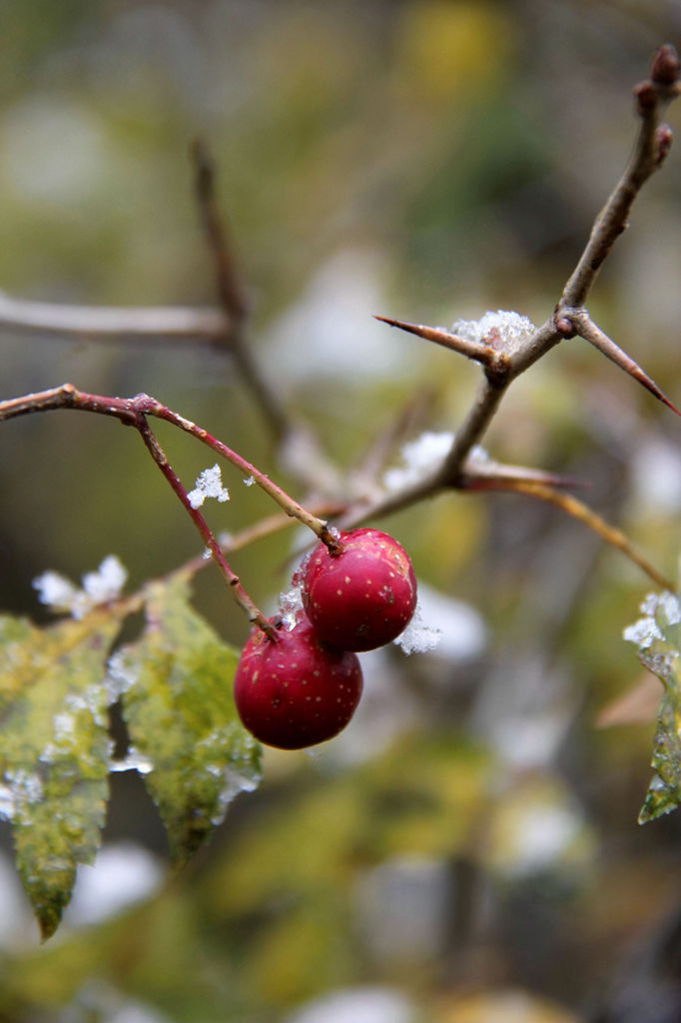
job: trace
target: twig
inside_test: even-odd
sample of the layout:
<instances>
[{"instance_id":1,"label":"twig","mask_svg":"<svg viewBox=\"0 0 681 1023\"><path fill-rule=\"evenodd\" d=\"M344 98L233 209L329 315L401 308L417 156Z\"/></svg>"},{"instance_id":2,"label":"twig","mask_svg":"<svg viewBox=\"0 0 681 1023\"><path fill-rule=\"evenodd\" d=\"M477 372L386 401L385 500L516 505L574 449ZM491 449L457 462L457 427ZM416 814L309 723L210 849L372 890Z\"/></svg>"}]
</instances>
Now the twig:
<instances>
[{"instance_id":1,"label":"twig","mask_svg":"<svg viewBox=\"0 0 681 1023\"><path fill-rule=\"evenodd\" d=\"M80 392L73 384L67 383L57 387L0 402L0 421L26 414L64 408L71 408L115 417L126 424L138 428L138 416L150 415L166 421L199 439L241 471L246 478L251 477L288 515L297 519L313 531L332 551L337 552L339 548L338 540L325 521L313 515L251 463L201 427L170 409L154 398L143 393L131 398L111 397Z\"/></svg>"},{"instance_id":2,"label":"twig","mask_svg":"<svg viewBox=\"0 0 681 1023\"><path fill-rule=\"evenodd\" d=\"M659 125L660 110L678 94L679 60L672 46L665 45L658 50L653 61L651 80L640 83L634 91L641 124L629 165L596 219L588 242L573 272L565 286L560 307L579 307L584 304L599 270L620 234L625 230L632 205L644 183L662 163L671 146L671 133L668 127Z\"/></svg>"},{"instance_id":3,"label":"twig","mask_svg":"<svg viewBox=\"0 0 681 1023\"><path fill-rule=\"evenodd\" d=\"M0 291L0 327L60 335L82 335L93 339L118 341L129 339L161 341L167 338L184 341L188 339L213 344L230 328L223 311L211 308L171 307L114 307L69 305L18 299Z\"/></svg>"},{"instance_id":4,"label":"twig","mask_svg":"<svg viewBox=\"0 0 681 1023\"><path fill-rule=\"evenodd\" d=\"M272 640L277 641L277 631L255 604L238 577L231 568L221 547L201 512L190 503L186 489L177 475L144 416L138 415L135 425L152 457L190 516L232 592L237 603L247 615L250 622L258 627Z\"/></svg>"}]
</instances>

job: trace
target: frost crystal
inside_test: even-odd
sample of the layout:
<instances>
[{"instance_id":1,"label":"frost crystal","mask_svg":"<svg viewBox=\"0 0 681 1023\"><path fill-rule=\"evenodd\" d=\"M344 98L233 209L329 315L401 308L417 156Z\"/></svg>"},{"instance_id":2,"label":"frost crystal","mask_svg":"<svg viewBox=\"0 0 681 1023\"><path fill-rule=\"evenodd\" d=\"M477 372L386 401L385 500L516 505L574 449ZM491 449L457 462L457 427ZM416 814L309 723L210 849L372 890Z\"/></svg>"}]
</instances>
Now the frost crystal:
<instances>
[{"instance_id":1,"label":"frost crystal","mask_svg":"<svg viewBox=\"0 0 681 1023\"><path fill-rule=\"evenodd\" d=\"M303 613L303 604L302 587L300 583L296 583L297 573L294 577L294 584L287 592L280 594L280 608L282 624L287 631L292 631L300 619Z\"/></svg>"},{"instance_id":2,"label":"frost crystal","mask_svg":"<svg viewBox=\"0 0 681 1023\"><path fill-rule=\"evenodd\" d=\"M222 483L220 466L216 463L213 467L207 468L200 473L195 482L195 489L188 493L188 499L192 508L197 509L202 506L206 498L216 498L220 504L229 500L229 493Z\"/></svg>"},{"instance_id":3,"label":"frost crystal","mask_svg":"<svg viewBox=\"0 0 681 1023\"><path fill-rule=\"evenodd\" d=\"M119 598L127 577L127 572L119 559L114 555L108 555L95 572L87 573L82 577L83 588L79 589L66 578L53 571L47 571L33 581L33 586L38 592L40 601L48 606L55 612L69 612L73 618L80 620L97 605Z\"/></svg>"},{"instance_id":4,"label":"frost crystal","mask_svg":"<svg viewBox=\"0 0 681 1023\"><path fill-rule=\"evenodd\" d=\"M383 478L384 485L389 492L396 492L419 482L437 469L444 459L452 446L455 435L451 432L438 432L426 431L414 440L403 446L401 453L404 465L387 470Z\"/></svg>"},{"instance_id":5,"label":"frost crystal","mask_svg":"<svg viewBox=\"0 0 681 1023\"><path fill-rule=\"evenodd\" d=\"M442 638L442 631L425 623L423 619L423 613L421 605L417 604L412 620L400 636L395 639L394 643L402 648L405 654L420 653L428 652L436 648Z\"/></svg>"},{"instance_id":6,"label":"frost crystal","mask_svg":"<svg viewBox=\"0 0 681 1023\"><path fill-rule=\"evenodd\" d=\"M253 475L243 479L243 481L245 486L250 487L254 485L256 481Z\"/></svg>"},{"instance_id":7,"label":"frost crystal","mask_svg":"<svg viewBox=\"0 0 681 1023\"><path fill-rule=\"evenodd\" d=\"M97 571L83 576L83 588L85 593L90 599L93 604L103 603L117 598L120 594L127 578L127 571L115 555L110 555L103 560Z\"/></svg>"},{"instance_id":8,"label":"frost crystal","mask_svg":"<svg viewBox=\"0 0 681 1023\"><path fill-rule=\"evenodd\" d=\"M154 768L153 762L150 758L143 755L132 746L130 746L126 755L123 759L117 760L113 760L110 765L111 772L117 773L135 770L141 775L149 774Z\"/></svg>"},{"instance_id":9,"label":"frost crystal","mask_svg":"<svg viewBox=\"0 0 681 1023\"><path fill-rule=\"evenodd\" d=\"M452 332L466 340L477 343L487 343L503 347L504 351L511 352L517 350L535 333L536 327L528 318L513 311L487 311L479 321L456 320L452 326Z\"/></svg>"},{"instance_id":10,"label":"frost crystal","mask_svg":"<svg viewBox=\"0 0 681 1023\"><path fill-rule=\"evenodd\" d=\"M79 591L68 579L53 571L47 571L33 581L33 586L37 590L40 602L47 605L56 612L71 611L76 597Z\"/></svg>"},{"instance_id":11,"label":"frost crystal","mask_svg":"<svg viewBox=\"0 0 681 1023\"><path fill-rule=\"evenodd\" d=\"M108 671L104 681L109 703L113 704L125 693L129 691L137 682L140 672L140 666L136 659L130 655L126 649L120 649L110 656L108 663Z\"/></svg>"}]
</instances>

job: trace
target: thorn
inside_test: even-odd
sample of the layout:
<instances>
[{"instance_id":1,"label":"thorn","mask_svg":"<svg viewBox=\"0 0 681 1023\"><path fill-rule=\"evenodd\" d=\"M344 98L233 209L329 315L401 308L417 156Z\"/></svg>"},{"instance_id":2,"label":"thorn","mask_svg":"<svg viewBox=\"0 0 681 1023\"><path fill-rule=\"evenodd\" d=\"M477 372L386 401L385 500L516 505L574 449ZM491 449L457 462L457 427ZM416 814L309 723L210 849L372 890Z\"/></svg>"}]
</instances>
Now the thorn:
<instances>
[{"instance_id":1,"label":"thorn","mask_svg":"<svg viewBox=\"0 0 681 1023\"><path fill-rule=\"evenodd\" d=\"M489 346L464 339L442 328L435 328L374 314L374 318L389 325L403 330L464 355L487 366L491 366L495 360L496 354Z\"/></svg>"},{"instance_id":2,"label":"thorn","mask_svg":"<svg viewBox=\"0 0 681 1023\"><path fill-rule=\"evenodd\" d=\"M587 317L574 318L579 335L590 343L634 379L644 386L647 390L676 414L681 416L681 412L671 401L650 376L622 349Z\"/></svg>"}]
</instances>

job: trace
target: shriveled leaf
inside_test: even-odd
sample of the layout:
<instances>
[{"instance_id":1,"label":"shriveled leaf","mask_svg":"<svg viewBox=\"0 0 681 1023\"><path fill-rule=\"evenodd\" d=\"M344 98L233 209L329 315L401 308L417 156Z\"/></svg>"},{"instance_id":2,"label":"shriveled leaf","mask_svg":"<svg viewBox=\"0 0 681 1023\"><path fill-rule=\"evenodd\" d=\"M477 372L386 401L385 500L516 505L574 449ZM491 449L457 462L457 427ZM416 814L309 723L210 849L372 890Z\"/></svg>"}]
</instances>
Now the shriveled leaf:
<instances>
[{"instance_id":1,"label":"shriveled leaf","mask_svg":"<svg viewBox=\"0 0 681 1023\"><path fill-rule=\"evenodd\" d=\"M26 621L7 616L0 618L0 720L3 724L0 751L0 813L12 821L18 870L39 922L44 940L54 933L73 888L78 863L91 863L99 846L106 805L110 759L107 712L109 699L105 685L107 653L120 626L121 614L105 610L92 612L80 621L69 620L41 630Z\"/></svg>"},{"instance_id":2,"label":"shriveled leaf","mask_svg":"<svg viewBox=\"0 0 681 1023\"><path fill-rule=\"evenodd\" d=\"M638 644L640 660L663 682L664 692L660 707L653 749L652 766L655 770L639 816L639 823L645 823L676 809L681 801L681 604L677 595L667 592L661 594L650 594L641 606L644 617L625 630L624 638Z\"/></svg>"},{"instance_id":3,"label":"shriveled leaf","mask_svg":"<svg viewBox=\"0 0 681 1023\"><path fill-rule=\"evenodd\" d=\"M124 712L135 754L146 763L145 781L167 829L173 860L179 865L185 862L223 819L230 800L241 791L255 789L259 779L259 745L241 726L233 703L232 684L239 653L219 639L214 630L188 605L188 588L185 582L155 585L146 604L147 626L141 639L116 654L114 672L122 680Z\"/></svg>"}]
</instances>

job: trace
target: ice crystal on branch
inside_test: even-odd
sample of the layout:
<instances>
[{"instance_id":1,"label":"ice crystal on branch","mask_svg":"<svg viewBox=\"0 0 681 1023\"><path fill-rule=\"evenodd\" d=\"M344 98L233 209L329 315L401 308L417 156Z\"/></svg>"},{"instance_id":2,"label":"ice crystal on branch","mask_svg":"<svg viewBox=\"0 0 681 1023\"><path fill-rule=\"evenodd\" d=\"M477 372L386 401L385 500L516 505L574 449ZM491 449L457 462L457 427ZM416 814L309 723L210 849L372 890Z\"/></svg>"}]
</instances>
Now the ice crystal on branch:
<instances>
[{"instance_id":1,"label":"ice crystal on branch","mask_svg":"<svg viewBox=\"0 0 681 1023\"><path fill-rule=\"evenodd\" d=\"M487 311L478 321L459 320L455 321L452 327L452 332L465 340L477 343L486 343L510 353L520 348L536 332L536 327L528 318L513 311Z\"/></svg>"},{"instance_id":2,"label":"ice crystal on branch","mask_svg":"<svg viewBox=\"0 0 681 1023\"><path fill-rule=\"evenodd\" d=\"M188 493L188 499L192 508L199 509L207 498L216 498L220 504L229 500L229 491L223 486L220 465L216 464L202 471L195 481L195 488Z\"/></svg>"},{"instance_id":3,"label":"ice crystal on branch","mask_svg":"<svg viewBox=\"0 0 681 1023\"><path fill-rule=\"evenodd\" d=\"M384 485L389 492L397 492L422 480L438 468L451 448L455 435L450 431L442 432L426 431L417 438L404 445L401 452L403 465L386 470L383 479Z\"/></svg>"}]
</instances>

